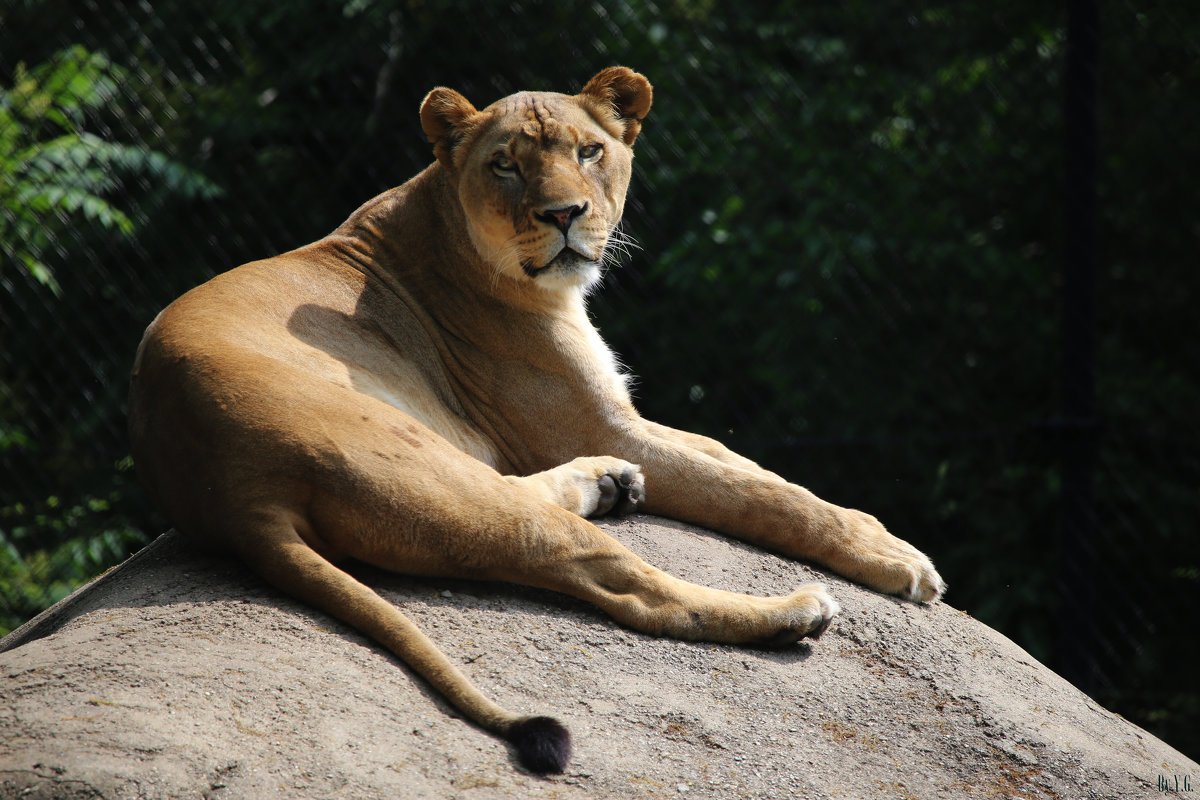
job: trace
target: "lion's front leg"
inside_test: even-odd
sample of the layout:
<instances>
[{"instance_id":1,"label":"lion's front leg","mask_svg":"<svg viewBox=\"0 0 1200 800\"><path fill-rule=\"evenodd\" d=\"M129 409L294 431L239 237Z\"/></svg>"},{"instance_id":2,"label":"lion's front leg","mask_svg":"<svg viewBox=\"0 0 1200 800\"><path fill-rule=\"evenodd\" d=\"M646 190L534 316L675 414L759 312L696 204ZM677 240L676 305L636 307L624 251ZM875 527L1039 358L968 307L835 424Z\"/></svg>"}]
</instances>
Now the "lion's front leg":
<instances>
[{"instance_id":1,"label":"lion's front leg","mask_svg":"<svg viewBox=\"0 0 1200 800\"><path fill-rule=\"evenodd\" d=\"M645 497L644 478L639 466L611 457L582 457L546 471L527 476L505 476L505 480L553 504L583 517L601 516L610 513L621 515L632 513Z\"/></svg>"},{"instance_id":2,"label":"lion's front leg","mask_svg":"<svg viewBox=\"0 0 1200 800\"><path fill-rule=\"evenodd\" d=\"M714 456L691 445L691 440L658 435L657 426L648 426L641 437L617 451L640 462L646 475L647 501L643 510L718 530L799 559L814 561L872 589L919 602L930 602L944 593L945 585L929 558L911 545L888 532L874 516L825 502L804 488L789 483L771 473Z\"/></svg>"}]
</instances>

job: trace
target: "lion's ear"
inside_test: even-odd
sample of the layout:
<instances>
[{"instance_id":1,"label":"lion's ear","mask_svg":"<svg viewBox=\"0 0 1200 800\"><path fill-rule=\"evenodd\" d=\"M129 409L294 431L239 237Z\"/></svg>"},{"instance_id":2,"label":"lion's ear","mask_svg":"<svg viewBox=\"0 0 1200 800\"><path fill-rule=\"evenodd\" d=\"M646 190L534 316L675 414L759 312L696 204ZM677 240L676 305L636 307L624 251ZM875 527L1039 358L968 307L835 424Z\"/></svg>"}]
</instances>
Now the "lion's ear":
<instances>
[{"instance_id":1,"label":"lion's ear","mask_svg":"<svg viewBox=\"0 0 1200 800\"><path fill-rule=\"evenodd\" d=\"M580 95L599 102L603 108L610 109L624 126L623 140L631 146L641 130L641 124L651 107L653 92L651 84L644 76L624 67L611 67L601 71L585 85Z\"/></svg>"},{"instance_id":2,"label":"lion's ear","mask_svg":"<svg viewBox=\"0 0 1200 800\"><path fill-rule=\"evenodd\" d=\"M453 169L453 151L464 137L470 121L478 113L473 105L461 94L448 88L439 87L432 90L423 100L420 110L420 116L423 130L430 142L434 144L434 151L437 158L445 167Z\"/></svg>"}]
</instances>

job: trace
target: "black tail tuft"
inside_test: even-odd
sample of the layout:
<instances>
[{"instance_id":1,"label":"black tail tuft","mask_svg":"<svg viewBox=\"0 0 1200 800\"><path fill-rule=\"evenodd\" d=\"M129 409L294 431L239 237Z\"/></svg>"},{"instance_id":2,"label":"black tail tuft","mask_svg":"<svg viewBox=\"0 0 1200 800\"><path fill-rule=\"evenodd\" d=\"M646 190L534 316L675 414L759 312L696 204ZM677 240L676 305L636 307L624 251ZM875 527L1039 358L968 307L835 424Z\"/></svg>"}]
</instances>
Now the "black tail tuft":
<instances>
[{"instance_id":1,"label":"black tail tuft","mask_svg":"<svg viewBox=\"0 0 1200 800\"><path fill-rule=\"evenodd\" d=\"M561 723L550 717L541 716L526 718L512 725L507 733L507 738L516 748L519 762L529 770L539 773L562 773L571 756L571 741L569 732Z\"/></svg>"}]
</instances>

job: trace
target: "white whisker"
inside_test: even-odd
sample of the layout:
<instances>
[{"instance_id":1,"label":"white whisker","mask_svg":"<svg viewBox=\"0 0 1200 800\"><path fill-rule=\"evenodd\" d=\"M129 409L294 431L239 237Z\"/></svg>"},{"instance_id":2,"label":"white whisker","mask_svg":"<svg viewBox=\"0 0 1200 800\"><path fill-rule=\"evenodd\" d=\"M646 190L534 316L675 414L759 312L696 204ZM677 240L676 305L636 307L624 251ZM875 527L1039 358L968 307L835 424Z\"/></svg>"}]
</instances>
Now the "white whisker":
<instances>
[{"instance_id":1,"label":"white whisker","mask_svg":"<svg viewBox=\"0 0 1200 800\"><path fill-rule=\"evenodd\" d=\"M619 222L610 231L606 242L601 252L600 263L604 269L620 266L621 262L631 258L633 250L641 250L642 248L634 238L626 233Z\"/></svg>"}]
</instances>

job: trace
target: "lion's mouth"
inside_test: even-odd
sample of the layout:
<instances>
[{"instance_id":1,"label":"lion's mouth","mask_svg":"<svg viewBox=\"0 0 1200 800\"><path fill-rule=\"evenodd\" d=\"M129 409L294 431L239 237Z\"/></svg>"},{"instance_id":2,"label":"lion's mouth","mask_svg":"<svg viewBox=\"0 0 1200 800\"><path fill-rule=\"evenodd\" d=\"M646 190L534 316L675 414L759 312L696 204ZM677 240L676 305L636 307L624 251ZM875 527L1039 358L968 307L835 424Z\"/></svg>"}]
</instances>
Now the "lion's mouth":
<instances>
[{"instance_id":1,"label":"lion's mouth","mask_svg":"<svg viewBox=\"0 0 1200 800\"><path fill-rule=\"evenodd\" d=\"M536 266L530 261L522 262L522 268L532 279L554 270L565 272L573 272L586 267L593 267L598 265L597 260L586 256L568 246L564 246L552 259L540 267Z\"/></svg>"}]
</instances>

